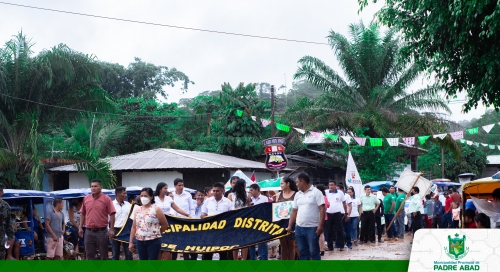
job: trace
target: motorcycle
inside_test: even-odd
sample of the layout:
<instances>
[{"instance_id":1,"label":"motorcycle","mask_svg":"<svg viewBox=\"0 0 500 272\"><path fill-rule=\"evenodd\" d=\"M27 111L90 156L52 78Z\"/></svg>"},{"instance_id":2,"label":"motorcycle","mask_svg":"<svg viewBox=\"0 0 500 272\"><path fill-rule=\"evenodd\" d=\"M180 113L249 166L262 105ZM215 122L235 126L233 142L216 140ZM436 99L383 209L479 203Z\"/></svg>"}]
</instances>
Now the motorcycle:
<instances>
[{"instance_id":1,"label":"motorcycle","mask_svg":"<svg viewBox=\"0 0 500 272\"><path fill-rule=\"evenodd\" d=\"M66 260L83 260L85 254L84 254L80 252L76 253L75 250L75 246L79 246L78 233L78 229L68 222L66 225L65 232L63 236L64 238L63 254L63 258Z\"/></svg>"}]
</instances>

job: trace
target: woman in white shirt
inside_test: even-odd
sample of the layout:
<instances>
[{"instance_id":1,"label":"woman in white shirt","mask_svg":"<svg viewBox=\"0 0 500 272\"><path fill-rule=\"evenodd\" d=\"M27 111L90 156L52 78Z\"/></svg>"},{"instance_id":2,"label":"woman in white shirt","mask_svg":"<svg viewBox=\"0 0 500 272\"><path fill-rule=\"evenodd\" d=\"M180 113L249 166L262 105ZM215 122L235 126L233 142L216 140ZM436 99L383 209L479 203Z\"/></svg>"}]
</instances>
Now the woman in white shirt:
<instances>
[{"instance_id":1,"label":"woman in white shirt","mask_svg":"<svg viewBox=\"0 0 500 272\"><path fill-rule=\"evenodd\" d=\"M190 215L178 207L174 202L172 198L168 196L168 186L165 182L161 182L156 185L156 190L154 193L154 202L157 207L159 207L164 215L170 215L170 209L174 209L176 212L190 218ZM172 253L164 251L160 254L162 255L160 259L167 260L172 260Z\"/></svg>"},{"instance_id":2,"label":"woman in white shirt","mask_svg":"<svg viewBox=\"0 0 500 272\"><path fill-rule=\"evenodd\" d=\"M360 199L356 197L355 192L353 187L349 187L347 191L348 195L350 196L352 201L351 204L351 209L349 215L349 221L350 229L347 231L350 231L350 236L354 241L354 245L357 246L358 244L358 231L360 215L359 212Z\"/></svg>"}]
</instances>

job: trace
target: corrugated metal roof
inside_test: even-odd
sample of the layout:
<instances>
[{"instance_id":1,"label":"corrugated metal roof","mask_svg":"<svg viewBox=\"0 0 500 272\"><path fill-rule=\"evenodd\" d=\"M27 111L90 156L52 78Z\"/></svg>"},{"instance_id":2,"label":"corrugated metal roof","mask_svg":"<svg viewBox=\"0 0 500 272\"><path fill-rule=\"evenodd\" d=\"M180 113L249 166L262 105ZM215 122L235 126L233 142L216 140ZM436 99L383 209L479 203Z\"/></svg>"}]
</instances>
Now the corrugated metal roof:
<instances>
[{"instance_id":1,"label":"corrugated metal roof","mask_svg":"<svg viewBox=\"0 0 500 272\"><path fill-rule=\"evenodd\" d=\"M488 164L493 165L499 165L500 163L500 155L489 155L491 156L487 156L487 158Z\"/></svg>"},{"instance_id":2,"label":"corrugated metal roof","mask_svg":"<svg viewBox=\"0 0 500 272\"><path fill-rule=\"evenodd\" d=\"M211 153L161 148L137 153L108 158L106 160L110 161L113 170L130 170L163 169L185 169L189 168L208 169L220 168L239 169L247 168L248 169L266 169L264 163L247 160L234 157ZM76 164L50 168L49 171L63 171L72 172L77 171Z\"/></svg>"}]
</instances>

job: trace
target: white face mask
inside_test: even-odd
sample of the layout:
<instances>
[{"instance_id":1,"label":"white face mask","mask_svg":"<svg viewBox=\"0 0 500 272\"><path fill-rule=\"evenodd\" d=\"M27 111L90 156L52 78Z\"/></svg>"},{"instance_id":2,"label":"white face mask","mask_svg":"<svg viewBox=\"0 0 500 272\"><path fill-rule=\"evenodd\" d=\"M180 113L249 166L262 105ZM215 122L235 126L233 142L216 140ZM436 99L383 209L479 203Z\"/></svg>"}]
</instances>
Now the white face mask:
<instances>
[{"instance_id":1,"label":"white face mask","mask_svg":"<svg viewBox=\"0 0 500 272\"><path fill-rule=\"evenodd\" d=\"M146 197L142 197L140 198L141 200L142 205L146 205L150 203L150 198Z\"/></svg>"}]
</instances>

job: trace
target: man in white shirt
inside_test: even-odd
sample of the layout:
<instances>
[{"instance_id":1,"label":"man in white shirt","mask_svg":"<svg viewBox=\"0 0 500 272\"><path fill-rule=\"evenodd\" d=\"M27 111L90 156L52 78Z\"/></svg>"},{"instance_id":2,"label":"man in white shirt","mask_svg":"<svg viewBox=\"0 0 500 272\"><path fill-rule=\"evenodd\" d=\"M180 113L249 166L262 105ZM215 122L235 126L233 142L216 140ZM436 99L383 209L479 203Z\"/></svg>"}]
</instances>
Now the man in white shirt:
<instances>
[{"instance_id":1,"label":"man in white shirt","mask_svg":"<svg viewBox=\"0 0 500 272\"><path fill-rule=\"evenodd\" d=\"M290 232L294 224L296 223L295 233L296 241L300 255L300 260L321 260L319 245L319 238L323 230L323 224L325 217L325 204L323 194L317 189L310 184L310 177L305 173L300 173L296 180L297 186L299 190L295 195L292 207L292 212L289 221L289 225L286 231Z\"/></svg>"},{"instance_id":2,"label":"man in white shirt","mask_svg":"<svg viewBox=\"0 0 500 272\"><path fill-rule=\"evenodd\" d=\"M224 184L220 183L215 183L212 188L212 192L213 196L205 200L202 207L202 212L201 217L202 219L206 217L216 215L225 212L233 210L234 205L231 201L224 196ZM230 251L226 251L222 252L219 252L220 260L227 260L229 255ZM207 253L203 255L203 260L212 260L213 253Z\"/></svg>"},{"instance_id":3,"label":"man in white shirt","mask_svg":"<svg viewBox=\"0 0 500 272\"><path fill-rule=\"evenodd\" d=\"M325 192L327 198L330 203L330 207L325 211L328 215L327 224L327 245L329 251L333 251L333 241L335 237L335 248L340 249L340 251L344 251L345 236L344 238L343 223L344 220L347 216L347 206L345 200L345 195L343 191L337 189L336 181L330 181L328 187L329 185L329 190Z\"/></svg>"},{"instance_id":4,"label":"man in white shirt","mask_svg":"<svg viewBox=\"0 0 500 272\"><path fill-rule=\"evenodd\" d=\"M131 207L130 203L126 201L127 195L126 188L121 186L115 188L115 193L116 197L113 203L116 211L115 216L114 233L118 233L124 226L126 224ZM126 260L133 260L131 252L129 251L129 247L127 243L120 242L112 239L112 260L120 260L120 248L122 245Z\"/></svg>"},{"instance_id":5,"label":"man in white shirt","mask_svg":"<svg viewBox=\"0 0 500 272\"><path fill-rule=\"evenodd\" d=\"M266 196L261 194L260 190L260 186L255 183L250 185L250 194L251 198L250 198L252 206L264 203L268 203L270 199ZM259 260L268 260L268 246L267 242L257 244L259 256ZM250 260L256 260L256 255L255 246L250 246L249 249L250 256Z\"/></svg>"},{"instance_id":6,"label":"man in white shirt","mask_svg":"<svg viewBox=\"0 0 500 272\"><path fill-rule=\"evenodd\" d=\"M173 194L174 203L182 210L189 214L192 217L194 217L195 207L191 194L184 190L184 183L183 179L177 177L174 181L174 186L175 190ZM171 209L171 213L173 216L186 217L173 209Z\"/></svg>"}]
</instances>

